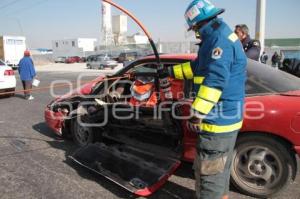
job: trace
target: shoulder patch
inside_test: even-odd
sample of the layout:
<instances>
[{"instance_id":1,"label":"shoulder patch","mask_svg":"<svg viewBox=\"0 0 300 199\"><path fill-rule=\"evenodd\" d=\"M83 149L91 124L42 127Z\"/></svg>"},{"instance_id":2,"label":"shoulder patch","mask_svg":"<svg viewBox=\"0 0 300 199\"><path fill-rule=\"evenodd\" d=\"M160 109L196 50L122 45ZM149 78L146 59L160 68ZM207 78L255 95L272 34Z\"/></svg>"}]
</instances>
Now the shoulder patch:
<instances>
[{"instance_id":1,"label":"shoulder patch","mask_svg":"<svg viewBox=\"0 0 300 199\"><path fill-rule=\"evenodd\" d=\"M223 53L223 49L219 48L221 47L216 47L218 48L213 49L212 54L212 58L215 59L220 59L221 58Z\"/></svg>"},{"instance_id":2,"label":"shoulder patch","mask_svg":"<svg viewBox=\"0 0 300 199\"><path fill-rule=\"evenodd\" d=\"M237 35L234 33L233 33L229 35L228 39L233 42L235 42L239 39Z\"/></svg>"}]
</instances>

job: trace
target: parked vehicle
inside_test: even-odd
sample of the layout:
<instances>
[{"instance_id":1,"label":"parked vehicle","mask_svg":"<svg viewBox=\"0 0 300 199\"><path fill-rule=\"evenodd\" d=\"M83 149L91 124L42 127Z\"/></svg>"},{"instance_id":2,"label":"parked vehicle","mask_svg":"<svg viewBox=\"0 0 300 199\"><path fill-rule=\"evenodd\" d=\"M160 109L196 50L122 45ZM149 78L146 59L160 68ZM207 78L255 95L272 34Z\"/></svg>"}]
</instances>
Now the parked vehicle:
<instances>
[{"instance_id":1,"label":"parked vehicle","mask_svg":"<svg viewBox=\"0 0 300 199\"><path fill-rule=\"evenodd\" d=\"M90 57L89 58L87 62L87 68L92 69L100 69L109 68L113 69L118 65L117 61L110 59L112 58L108 55L100 54L102 55L97 55Z\"/></svg>"},{"instance_id":2,"label":"parked vehicle","mask_svg":"<svg viewBox=\"0 0 300 199\"><path fill-rule=\"evenodd\" d=\"M90 62L93 61L94 58L98 56L99 55L91 55L86 58L86 62Z\"/></svg>"},{"instance_id":3,"label":"parked vehicle","mask_svg":"<svg viewBox=\"0 0 300 199\"><path fill-rule=\"evenodd\" d=\"M71 56L73 57L68 57L65 61L65 63L71 64L72 63L77 63L81 62L81 58L77 56Z\"/></svg>"},{"instance_id":4,"label":"parked vehicle","mask_svg":"<svg viewBox=\"0 0 300 199\"><path fill-rule=\"evenodd\" d=\"M197 135L189 131L187 127L187 119L178 120L167 110L162 113L162 117L153 117L157 109L153 107L135 106L130 105L132 83L139 77L154 78L157 85L157 67L154 56L149 56L135 61L111 76L109 80L99 77L91 83L85 85L71 94L60 97L49 104L45 110L45 119L47 124L57 134L61 136L71 136L75 142L82 147L71 157L74 161L93 171L106 177L129 191L141 196L148 196L160 188L175 171L183 161L193 162L196 151L195 147ZM296 155L300 156L300 79L249 59L247 68L248 76L246 91L245 119L236 144L231 173L231 181L234 186L243 193L258 198L267 198L278 194L295 179L297 171ZM190 116L190 107L193 100L187 95L192 89L192 81L177 80L170 78L171 88L174 98L172 102L176 116ZM197 55L161 55L161 62L166 67L194 60ZM111 114L115 107L121 107L121 113ZM140 117L127 117L137 113ZM115 115L123 116L122 120L113 116ZM106 120L105 125L99 125ZM121 79L116 77L125 77Z\"/></svg>"},{"instance_id":5,"label":"parked vehicle","mask_svg":"<svg viewBox=\"0 0 300 199\"><path fill-rule=\"evenodd\" d=\"M1 60L0 61L0 93L7 92L11 92L15 91L16 85L16 78L13 69L11 67L7 66L5 62ZM10 94L6 96L12 96L15 94Z\"/></svg>"},{"instance_id":6,"label":"parked vehicle","mask_svg":"<svg viewBox=\"0 0 300 199\"><path fill-rule=\"evenodd\" d=\"M67 58L65 57L58 57L55 59L55 63L65 63Z\"/></svg>"},{"instance_id":7,"label":"parked vehicle","mask_svg":"<svg viewBox=\"0 0 300 199\"><path fill-rule=\"evenodd\" d=\"M16 68L18 67L19 62L22 58L26 49L26 41L25 37L13 36L0 36L0 59L1 59L9 66Z\"/></svg>"},{"instance_id":8,"label":"parked vehicle","mask_svg":"<svg viewBox=\"0 0 300 199\"><path fill-rule=\"evenodd\" d=\"M80 61L81 63L85 63L87 60L87 58L85 57L81 57Z\"/></svg>"},{"instance_id":9,"label":"parked vehicle","mask_svg":"<svg viewBox=\"0 0 300 199\"><path fill-rule=\"evenodd\" d=\"M140 56L138 52L123 52L125 53L121 53L118 58L118 62L121 63L133 61L135 60Z\"/></svg>"},{"instance_id":10,"label":"parked vehicle","mask_svg":"<svg viewBox=\"0 0 300 199\"><path fill-rule=\"evenodd\" d=\"M282 66L280 69L286 72L296 76L299 77L300 77L300 59L294 58L288 58L284 59Z\"/></svg>"}]
</instances>

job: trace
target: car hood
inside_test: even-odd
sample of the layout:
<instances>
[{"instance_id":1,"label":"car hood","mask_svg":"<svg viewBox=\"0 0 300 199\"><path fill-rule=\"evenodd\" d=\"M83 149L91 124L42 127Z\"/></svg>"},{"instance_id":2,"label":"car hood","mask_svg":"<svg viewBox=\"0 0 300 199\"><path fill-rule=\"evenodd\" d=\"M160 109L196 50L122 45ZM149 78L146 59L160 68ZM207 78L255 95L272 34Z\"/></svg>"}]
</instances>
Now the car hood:
<instances>
[{"instance_id":1,"label":"car hood","mask_svg":"<svg viewBox=\"0 0 300 199\"><path fill-rule=\"evenodd\" d=\"M57 101L61 101L75 96L84 95L89 95L92 91L92 89L94 86L105 78L105 76L100 76L95 79L74 90L69 93L64 95L60 97L55 100L57 103Z\"/></svg>"},{"instance_id":2,"label":"car hood","mask_svg":"<svg viewBox=\"0 0 300 199\"><path fill-rule=\"evenodd\" d=\"M296 90L294 91L290 91L282 93L279 95L291 96L300 97L300 90Z\"/></svg>"}]
</instances>

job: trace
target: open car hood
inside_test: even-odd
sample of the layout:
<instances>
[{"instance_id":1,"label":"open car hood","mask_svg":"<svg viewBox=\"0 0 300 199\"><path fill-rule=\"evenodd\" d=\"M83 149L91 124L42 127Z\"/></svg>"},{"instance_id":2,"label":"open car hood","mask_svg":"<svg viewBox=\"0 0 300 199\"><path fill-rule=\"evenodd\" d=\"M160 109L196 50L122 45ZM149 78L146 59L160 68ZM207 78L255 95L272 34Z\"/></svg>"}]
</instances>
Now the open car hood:
<instances>
[{"instance_id":1,"label":"open car hood","mask_svg":"<svg viewBox=\"0 0 300 199\"><path fill-rule=\"evenodd\" d=\"M111 146L101 143L98 143L89 145L78 150L71 158L71 159L94 172L95 172L114 182L134 194L141 196L149 196L166 183L168 179L176 170L180 164L179 160L163 157L159 157L150 153L125 145L111 145Z\"/></svg>"}]
</instances>

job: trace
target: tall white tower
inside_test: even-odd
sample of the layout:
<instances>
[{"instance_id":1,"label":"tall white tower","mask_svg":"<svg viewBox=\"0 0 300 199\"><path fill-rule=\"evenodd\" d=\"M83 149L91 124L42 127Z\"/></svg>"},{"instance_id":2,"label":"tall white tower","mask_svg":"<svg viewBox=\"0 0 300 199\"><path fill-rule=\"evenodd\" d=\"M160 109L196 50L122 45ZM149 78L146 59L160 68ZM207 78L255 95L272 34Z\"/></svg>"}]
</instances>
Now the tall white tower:
<instances>
[{"instance_id":1,"label":"tall white tower","mask_svg":"<svg viewBox=\"0 0 300 199\"><path fill-rule=\"evenodd\" d=\"M111 5L105 2L102 2L102 37L100 45L111 46L115 44L112 31L112 20L111 9Z\"/></svg>"},{"instance_id":2,"label":"tall white tower","mask_svg":"<svg viewBox=\"0 0 300 199\"><path fill-rule=\"evenodd\" d=\"M114 36L114 38L116 45L122 45L127 44L127 38L126 36L128 23L127 16L125 15L116 15L112 17L112 28Z\"/></svg>"}]
</instances>

